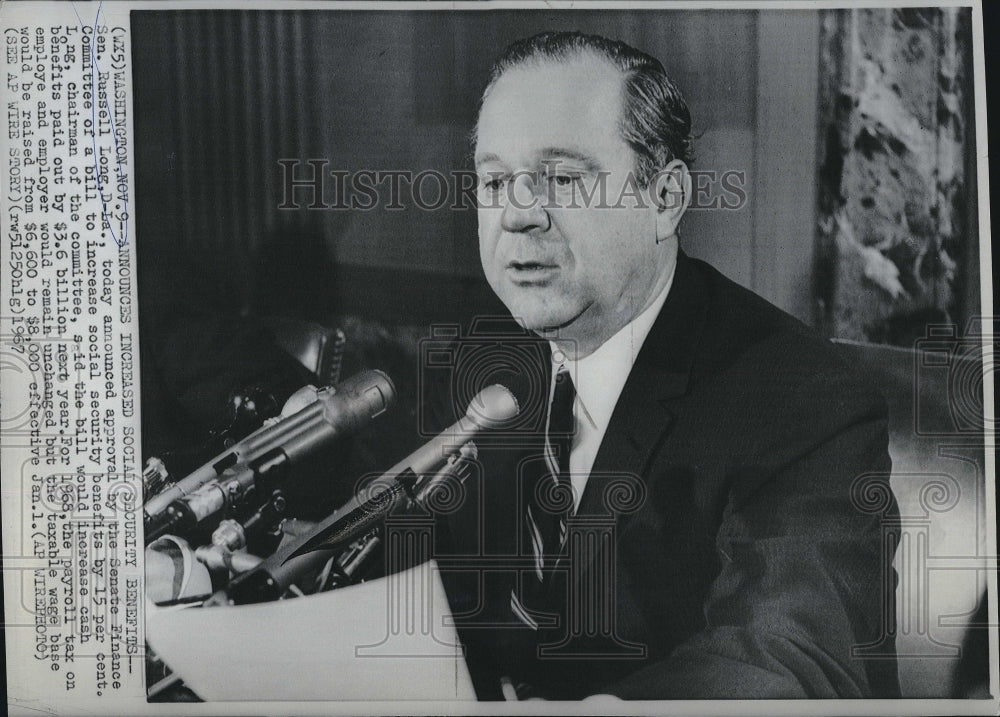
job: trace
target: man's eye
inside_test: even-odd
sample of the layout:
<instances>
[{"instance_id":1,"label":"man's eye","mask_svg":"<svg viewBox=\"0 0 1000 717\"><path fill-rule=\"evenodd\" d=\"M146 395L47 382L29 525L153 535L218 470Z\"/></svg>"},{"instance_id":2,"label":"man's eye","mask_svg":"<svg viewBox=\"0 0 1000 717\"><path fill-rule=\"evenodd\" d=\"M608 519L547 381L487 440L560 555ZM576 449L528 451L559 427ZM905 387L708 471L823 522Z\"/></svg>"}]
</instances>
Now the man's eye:
<instances>
[{"instance_id":1,"label":"man's eye","mask_svg":"<svg viewBox=\"0 0 1000 717\"><path fill-rule=\"evenodd\" d=\"M575 174L560 173L556 174L548 175L548 181L553 185L559 187L568 187L579 181L581 175Z\"/></svg>"},{"instance_id":2,"label":"man's eye","mask_svg":"<svg viewBox=\"0 0 1000 717\"><path fill-rule=\"evenodd\" d=\"M506 181L504 177L494 177L483 178L480 180L481 186L485 191L492 193L498 192L503 189Z\"/></svg>"}]
</instances>

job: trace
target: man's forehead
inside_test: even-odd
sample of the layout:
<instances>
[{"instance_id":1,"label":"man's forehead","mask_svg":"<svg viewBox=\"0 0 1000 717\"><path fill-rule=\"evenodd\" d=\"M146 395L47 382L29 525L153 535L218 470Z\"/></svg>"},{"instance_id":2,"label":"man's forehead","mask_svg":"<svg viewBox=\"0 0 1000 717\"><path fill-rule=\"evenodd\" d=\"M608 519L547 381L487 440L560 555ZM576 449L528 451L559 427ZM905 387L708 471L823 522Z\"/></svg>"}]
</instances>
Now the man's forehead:
<instances>
[{"instance_id":1,"label":"man's forehead","mask_svg":"<svg viewBox=\"0 0 1000 717\"><path fill-rule=\"evenodd\" d=\"M590 80L590 84L607 83L613 86L619 84L624 73L607 58L591 50L582 50L557 57L538 56L526 59L508 67L494 83L494 89L502 84L523 83L532 79L538 79L543 82L551 82L561 78L575 84L583 84L583 80Z\"/></svg>"},{"instance_id":2,"label":"man's forehead","mask_svg":"<svg viewBox=\"0 0 1000 717\"><path fill-rule=\"evenodd\" d=\"M527 144L535 154L545 154L552 149L588 155L590 146L597 142L617 137L622 105L623 74L607 60L592 53L584 53L564 59L542 59L530 60L510 68L496 81L484 100L477 127L476 162L480 163L504 154L516 144Z\"/></svg>"}]
</instances>

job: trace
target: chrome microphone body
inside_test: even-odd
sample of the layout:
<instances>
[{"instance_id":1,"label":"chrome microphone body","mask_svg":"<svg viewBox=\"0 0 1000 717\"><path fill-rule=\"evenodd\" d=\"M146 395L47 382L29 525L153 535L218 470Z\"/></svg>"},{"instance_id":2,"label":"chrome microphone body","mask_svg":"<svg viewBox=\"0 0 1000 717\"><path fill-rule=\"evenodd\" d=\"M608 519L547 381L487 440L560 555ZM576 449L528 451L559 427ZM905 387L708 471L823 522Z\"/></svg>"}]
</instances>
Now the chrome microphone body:
<instances>
[{"instance_id":1,"label":"chrome microphone body","mask_svg":"<svg viewBox=\"0 0 1000 717\"><path fill-rule=\"evenodd\" d=\"M255 570L239 576L226 588L216 593L205 605L247 604L275 599L302 575L321 566L328 560L377 527L404 496L413 495L414 486L430 485L442 464L466 447L474 436L482 430L500 428L517 416L520 408L514 395L503 386L493 385L484 389L474 398L465 415L449 428L419 448L369 484L364 492L369 496L366 500L356 496L309 532L268 558Z\"/></svg>"},{"instance_id":2,"label":"chrome microphone body","mask_svg":"<svg viewBox=\"0 0 1000 717\"><path fill-rule=\"evenodd\" d=\"M473 439L481 430L499 428L517 416L519 409L518 401L506 387L493 385L484 389L472 400L465 414L454 424L419 448L369 484L365 491L370 497L363 502L356 495L342 509L342 515L336 520L329 519L318 526L312 537L302 543L289 558L323 547L345 546L365 532L370 525L385 517L403 495L410 494L424 475L435 472L445 461Z\"/></svg>"},{"instance_id":3,"label":"chrome microphone body","mask_svg":"<svg viewBox=\"0 0 1000 717\"><path fill-rule=\"evenodd\" d=\"M274 450L281 450L289 463L294 464L310 454L327 447L339 438L357 431L391 406L395 398L395 389L389 377L381 371L369 370L360 373L333 387L325 388L317 392L316 400L295 413L271 425L263 427L176 483L151 498L144 507L144 517L147 522L155 520L177 501L194 494L211 482L215 482L230 472L228 480L239 479L244 473L252 472L252 464Z\"/></svg>"}]
</instances>

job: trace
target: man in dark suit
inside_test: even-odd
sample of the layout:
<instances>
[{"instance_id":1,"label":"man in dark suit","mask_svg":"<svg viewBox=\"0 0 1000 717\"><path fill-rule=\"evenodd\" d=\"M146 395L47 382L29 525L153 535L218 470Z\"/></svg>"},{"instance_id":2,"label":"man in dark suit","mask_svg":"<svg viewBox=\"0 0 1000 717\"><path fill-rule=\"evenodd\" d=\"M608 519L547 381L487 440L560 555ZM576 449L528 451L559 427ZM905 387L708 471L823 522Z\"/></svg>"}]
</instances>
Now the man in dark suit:
<instances>
[{"instance_id":1,"label":"man in dark suit","mask_svg":"<svg viewBox=\"0 0 1000 717\"><path fill-rule=\"evenodd\" d=\"M833 347L797 321L679 250L677 229L690 195L690 119L684 101L658 61L622 43L571 33L549 33L514 44L496 64L481 107L476 138L481 259L488 282L526 333L516 341L541 364L542 383L522 394L523 412L539 411L538 442L516 432L481 441L482 479L470 482L466 507L447 516L439 549L451 602L481 697L576 699L601 694L630 699L877 697L898 695L893 642L892 501L885 402L834 355Z\"/></svg>"}]
</instances>

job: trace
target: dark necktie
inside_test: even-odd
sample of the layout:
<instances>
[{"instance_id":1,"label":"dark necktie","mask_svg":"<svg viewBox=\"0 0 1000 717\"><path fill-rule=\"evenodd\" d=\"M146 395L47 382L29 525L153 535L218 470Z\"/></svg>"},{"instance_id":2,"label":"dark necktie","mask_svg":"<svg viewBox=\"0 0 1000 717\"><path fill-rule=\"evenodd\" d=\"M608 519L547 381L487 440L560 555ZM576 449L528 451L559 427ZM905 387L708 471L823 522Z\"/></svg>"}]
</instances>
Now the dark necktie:
<instances>
[{"instance_id":1,"label":"dark necktie","mask_svg":"<svg viewBox=\"0 0 1000 717\"><path fill-rule=\"evenodd\" d=\"M559 507L550 506L557 528L558 541L553 547L557 557L565 543L567 519L572 507L572 490L569 466L575 427L574 415L575 389L569 371L563 366L556 375L554 392L550 413L546 455L559 490L555 500ZM568 504L563 509L562 504L568 500Z\"/></svg>"},{"instance_id":2,"label":"dark necktie","mask_svg":"<svg viewBox=\"0 0 1000 717\"><path fill-rule=\"evenodd\" d=\"M567 517L573 505L569 469L570 454L575 426L573 411L575 391L569 371L562 367L556 375L554 391L549 413L543 462L536 462L537 471L525 481L524 531L535 562L533 576L525 576L524 589L526 601L535 606L540 605L545 586L549 583L566 538ZM516 595L512 594L511 607L520 619L533 628L537 626Z\"/></svg>"}]
</instances>

